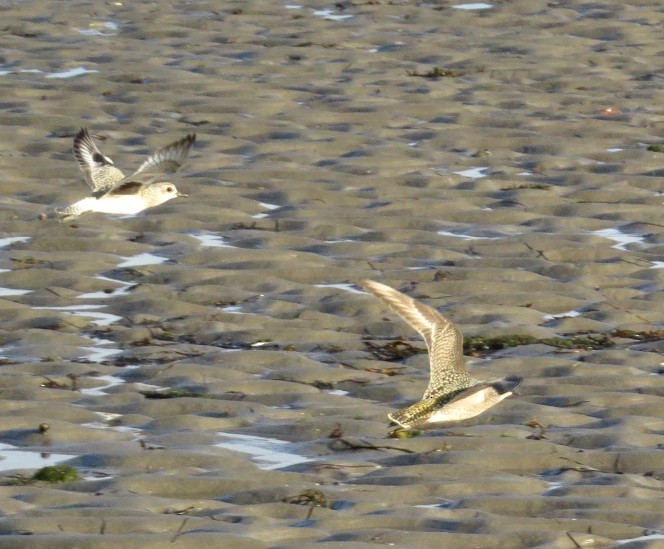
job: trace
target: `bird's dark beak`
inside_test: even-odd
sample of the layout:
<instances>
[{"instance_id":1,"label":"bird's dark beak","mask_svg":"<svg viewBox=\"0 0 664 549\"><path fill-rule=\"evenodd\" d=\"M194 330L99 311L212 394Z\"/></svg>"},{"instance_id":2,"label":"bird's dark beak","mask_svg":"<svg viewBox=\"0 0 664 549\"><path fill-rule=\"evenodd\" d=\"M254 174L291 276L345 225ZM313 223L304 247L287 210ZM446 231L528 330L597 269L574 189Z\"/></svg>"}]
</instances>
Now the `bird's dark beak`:
<instances>
[{"instance_id":1,"label":"bird's dark beak","mask_svg":"<svg viewBox=\"0 0 664 549\"><path fill-rule=\"evenodd\" d=\"M177 195L177 197L188 197L190 196L184 193L178 192Z\"/></svg>"}]
</instances>

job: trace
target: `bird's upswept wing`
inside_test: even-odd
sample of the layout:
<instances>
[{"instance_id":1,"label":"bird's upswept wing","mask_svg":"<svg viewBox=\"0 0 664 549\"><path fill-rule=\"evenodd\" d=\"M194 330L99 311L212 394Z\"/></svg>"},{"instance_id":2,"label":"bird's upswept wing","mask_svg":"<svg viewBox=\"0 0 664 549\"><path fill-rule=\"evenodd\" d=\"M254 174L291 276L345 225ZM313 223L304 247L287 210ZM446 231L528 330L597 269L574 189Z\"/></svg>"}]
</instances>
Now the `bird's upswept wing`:
<instances>
[{"instance_id":1,"label":"bird's upswept wing","mask_svg":"<svg viewBox=\"0 0 664 549\"><path fill-rule=\"evenodd\" d=\"M196 134L191 134L162 148L148 157L130 177L140 174L174 173L182 166L188 155L196 139Z\"/></svg>"},{"instance_id":2,"label":"bird's upswept wing","mask_svg":"<svg viewBox=\"0 0 664 549\"><path fill-rule=\"evenodd\" d=\"M74 138L74 146L73 144L74 155L80 168L83 173L87 183L92 189L94 196L103 194L113 187L116 183L124 178L124 174L119 169L115 167L113 162L110 158L103 155L97 147L87 128L81 128Z\"/></svg>"},{"instance_id":3,"label":"bird's upswept wing","mask_svg":"<svg viewBox=\"0 0 664 549\"><path fill-rule=\"evenodd\" d=\"M423 400L440 396L466 386L470 379L463 355L463 337L461 333L453 323L437 311L390 287L374 281L366 280L360 282L360 286L382 300L396 313L422 336L428 348L430 364L430 382L423 396Z\"/></svg>"}]
</instances>

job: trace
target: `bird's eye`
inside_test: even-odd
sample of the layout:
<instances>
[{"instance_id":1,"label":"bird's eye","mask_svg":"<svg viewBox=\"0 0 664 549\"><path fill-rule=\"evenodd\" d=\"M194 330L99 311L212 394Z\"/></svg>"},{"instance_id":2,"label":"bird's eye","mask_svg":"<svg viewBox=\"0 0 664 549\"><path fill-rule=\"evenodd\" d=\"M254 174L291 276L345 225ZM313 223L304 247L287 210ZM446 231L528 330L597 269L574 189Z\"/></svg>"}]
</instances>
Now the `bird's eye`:
<instances>
[{"instance_id":1,"label":"bird's eye","mask_svg":"<svg viewBox=\"0 0 664 549\"><path fill-rule=\"evenodd\" d=\"M166 191L170 193L171 192L173 192L173 187L170 186L166 188Z\"/></svg>"}]
</instances>

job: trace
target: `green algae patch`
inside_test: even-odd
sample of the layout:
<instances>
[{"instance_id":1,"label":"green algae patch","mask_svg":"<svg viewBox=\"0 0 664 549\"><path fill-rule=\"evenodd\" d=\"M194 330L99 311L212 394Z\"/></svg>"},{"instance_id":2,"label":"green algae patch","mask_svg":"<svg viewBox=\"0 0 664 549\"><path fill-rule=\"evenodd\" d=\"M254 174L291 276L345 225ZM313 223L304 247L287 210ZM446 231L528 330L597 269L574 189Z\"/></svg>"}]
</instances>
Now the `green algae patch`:
<instances>
[{"instance_id":1,"label":"green algae patch","mask_svg":"<svg viewBox=\"0 0 664 549\"><path fill-rule=\"evenodd\" d=\"M647 342L664 340L664 330L638 331L626 329L618 329L611 332L610 336L617 338L632 339Z\"/></svg>"},{"instance_id":2,"label":"green algae patch","mask_svg":"<svg viewBox=\"0 0 664 549\"><path fill-rule=\"evenodd\" d=\"M408 430L401 428L396 428L388 433L388 438L401 439L408 439L416 437L420 435L421 431L412 430Z\"/></svg>"},{"instance_id":3,"label":"green algae patch","mask_svg":"<svg viewBox=\"0 0 664 549\"><path fill-rule=\"evenodd\" d=\"M481 353L486 353L513 347L532 344L539 341L532 336L521 334L508 334L508 335L489 337L479 335L477 336L467 336L464 340L464 354L471 355Z\"/></svg>"},{"instance_id":4,"label":"green algae patch","mask_svg":"<svg viewBox=\"0 0 664 549\"><path fill-rule=\"evenodd\" d=\"M582 333L542 339L524 334L509 334L497 336L478 335L465 337L463 351L465 355L482 357L501 350L525 345L542 344L566 350L599 350L614 347L619 344L625 346L625 341L615 341L627 339L643 342L648 342L664 340L664 330L638 331L623 329L618 329L608 333ZM400 361L416 354L426 353L428 349L414 346L402 340L398 340L385 344L378 344L374 342L364 341L366 346L373 356L380 360L391 362Z\"/></svg>"},{"instance_id":5,"label":"green algae patch","mask_svg":"<svg viewBox=\"0 0 664 549\"><path fill-rule=\"evenodd\" d=\"M34 481L41 481L53 483L71 482L79 480L80 478L77 470L73 467L65 465L56 465L52 466L47 466L40 469L34 474L31 480Z\"/></svg>"},{"instance_id":6,"label":"green algae patch","mask_svg":"<svg viewBox=\"0 0 664 549\"><path fill-rule=\"evenodd\" d=\"M564 349L596 350L609 348L616 345L609 335L601 334L590 334L570 337L558 337L539 340L542 343Z\"/></svg>"}]
</instances>

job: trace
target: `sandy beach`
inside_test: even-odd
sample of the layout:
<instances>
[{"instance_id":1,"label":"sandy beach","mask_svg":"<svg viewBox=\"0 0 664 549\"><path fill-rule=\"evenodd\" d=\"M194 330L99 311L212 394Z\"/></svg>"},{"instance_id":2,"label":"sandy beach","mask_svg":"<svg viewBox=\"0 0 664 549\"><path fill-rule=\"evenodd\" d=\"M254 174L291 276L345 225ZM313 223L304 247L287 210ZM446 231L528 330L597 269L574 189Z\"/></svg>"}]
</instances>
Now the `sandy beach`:
<instances>
[{"instance_id":1,"label":"sandy beach","mask_svg":"<svg viewBox=\"0 0 664 549\"><path fill-rule=\"evenodd\" d=\"M319 549L407 547L575 549L581 547L664 548L664 107L662 103L662 5L652 0L618 3L498 1L487 4L392 2L69 2L28 1L0 3L0 470L0 548L148 548ZM389 437L387 413L420 400L428 382L428 359L423 339L374 297L360 290L357 281L375 279L442 311L464 331L471 374L482 379L513 375L525 378L515 394L477 417L403 438ZM132 217L92 213L58 224L52 212L91 194L72 154L72 136L85 125L102 151L129 174L152 152L192 132L198 135L187 164L170 178L186 195ZM79 477L52 483L32 478L44 466L72 466Z\"/></svg>"}]
</instances>

